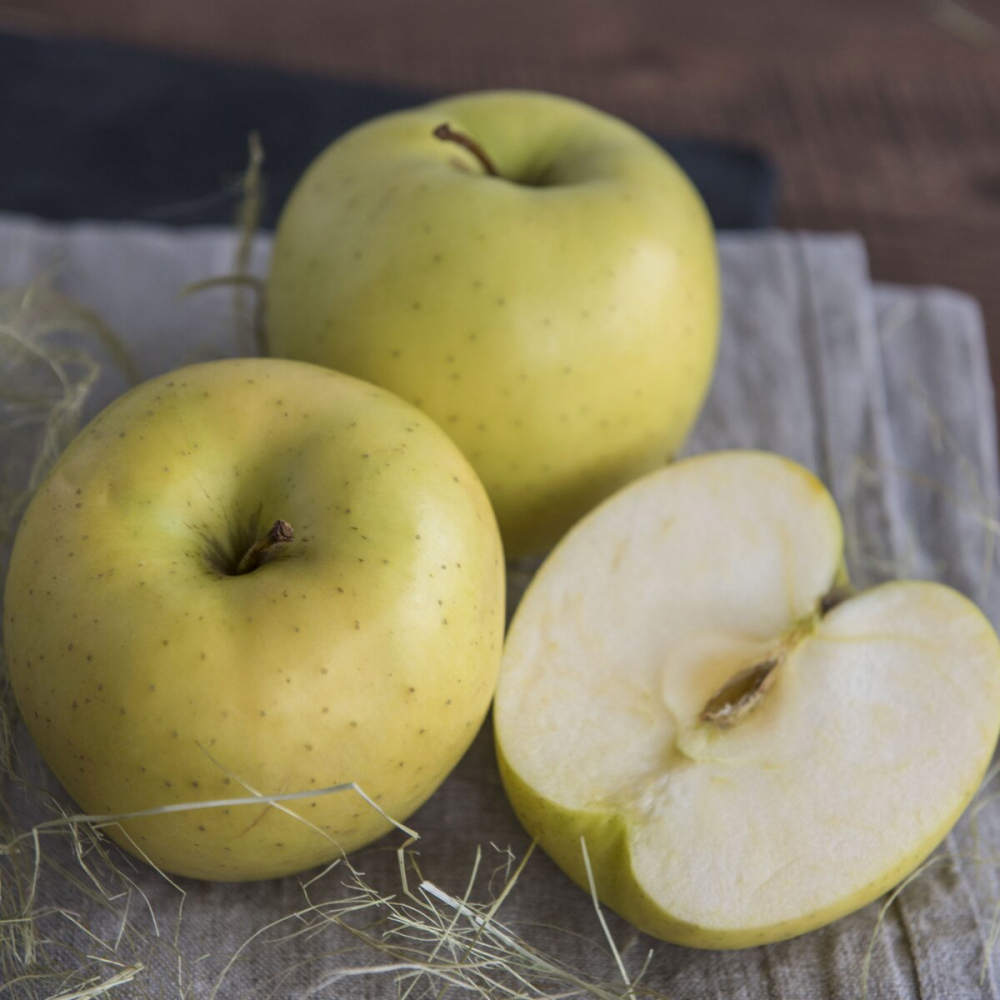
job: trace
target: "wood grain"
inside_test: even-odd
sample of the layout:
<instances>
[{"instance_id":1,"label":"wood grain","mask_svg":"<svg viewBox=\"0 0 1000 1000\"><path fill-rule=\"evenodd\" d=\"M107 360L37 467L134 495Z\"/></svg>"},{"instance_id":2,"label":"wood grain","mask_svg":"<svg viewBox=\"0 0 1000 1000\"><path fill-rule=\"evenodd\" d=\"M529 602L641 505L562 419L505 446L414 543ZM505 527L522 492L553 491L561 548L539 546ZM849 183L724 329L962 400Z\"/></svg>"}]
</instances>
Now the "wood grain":
<instances>
[{"instance_id":1,"label":"wood grain","mask_svg":"<svg viewBox=\"0 0 1000 1000\"><path fill-rule=\"evenodd\" d=\"M779 163L783 177L779 222L789 228L860 231L867 241L875 279L952 286L976 295L984 309L996 377L1000 366L1000 7L985 0L962 7L948 0L932 6L913 0L764 0L744 4L723 0L629 0L506 0L295 0L279 7L269 0L173 0L169 4L123 0L21 0L15 5L0 2L0 29L92 37L190 54L444 92L495 86L537 87L569 94L602 106L651 131L740 140L765 150Z\"/></svg>"}]
</instances>

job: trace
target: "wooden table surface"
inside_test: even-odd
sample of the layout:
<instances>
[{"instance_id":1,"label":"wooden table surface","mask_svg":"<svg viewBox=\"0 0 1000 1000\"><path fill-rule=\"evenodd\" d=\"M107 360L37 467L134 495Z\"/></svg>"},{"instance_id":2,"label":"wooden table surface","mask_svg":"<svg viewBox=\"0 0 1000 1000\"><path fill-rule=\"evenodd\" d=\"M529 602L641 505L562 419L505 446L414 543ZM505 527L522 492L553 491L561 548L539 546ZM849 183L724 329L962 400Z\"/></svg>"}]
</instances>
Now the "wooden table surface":
<instances>
[{"instance_id":1,"label":"wooden table surface","mask_svg":"<svg viewBox=\"0 0 1000 1000\"><path fill-rule=\"evenodd\" d=\"M596 104L652 132L739 140L757 146L776 160L782 174L779 223L788 228L859 231L867 241L873 278L897 282L948 285L976 295L985 313L995 376L1000 372L1000 4L987 0L813 0L617 0L286 0L284 4L254 0L0 0L0 30L96 38L243 63L254 63L444 93L493 86L524 86L562 92Z\"/></svg>"}]
</instances>

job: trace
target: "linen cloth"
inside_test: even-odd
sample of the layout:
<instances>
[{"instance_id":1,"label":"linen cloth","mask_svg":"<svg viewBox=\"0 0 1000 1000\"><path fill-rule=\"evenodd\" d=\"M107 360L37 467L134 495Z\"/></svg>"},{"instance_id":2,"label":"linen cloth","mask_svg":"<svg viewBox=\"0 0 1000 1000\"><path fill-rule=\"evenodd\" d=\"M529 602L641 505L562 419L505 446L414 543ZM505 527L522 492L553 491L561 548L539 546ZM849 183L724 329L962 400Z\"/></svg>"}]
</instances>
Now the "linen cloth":
<instances>
[{"instance_id":1,"label":"linen cloth","mask_svg":"<svg viewBox=\"0 0 1000 1000\"><path fill-rule=\"evenodd\" d=\"M767 232L720 235L725 311L718 366L707 403L687 451L756 447L780 452L812 468L831 487L844 515L849 570L859 587L895 576L936 578L962 590L1000 624L1000 598L993 577L998 484L993 397L980 314L974 301L952 291L872 285L862 242L853 236ZM1000 881L990 856L1000 850L1000 805L985 796L944 843L933 865L893 900L876 935L881 900L831 926L791 941L737 952L701 952L652 941L606 910L604 915L625 967L635 975L653 950L641 986L678 1000L839 1000L860 995L870 943L869 998L950 999L999 996L989 940ZM76 944L103 978L140 963L144 968L111 995L202 998L395 997L398 985L390 972L345 977L340 971L385 961L371 952L345 951L352 939L331 926L296 938L309 916L263 928L318 899L344 897L345 870L336 868L304 889L305 877L242 885L171 881L119 857L129 874L116 909L95 905L68 880L43 873L37 888L36 911L51 905L73 912L87 933L59 914L38 918L42 935ZM183 299L177 294L187 283L232 271L236 236L227 228L175 231L137 224L54 224L0 216L0 289L52 272L58 288L96 310L124 341L144 377L193 361L236 353L231 291L216 289ZM500 889L507 848L520 858L530 845L502 794L488 722L469 752L438 793L408 823L422 835L415 847L422 875L449 894L463 895L480 850L483 859L471 898L487 901ZM624 987L589 896L570 883L541 852L535 852L496 916L508 929L578 973ZM405 838L396 833L351 858L366 881L384 894L402 895L396 849ZM10 781L0 780L0 794L24 826L46 815ZM126 387L111 366L96 387L90 413ZM36 781L51 784L23 732L21 768ZM510 572L511 603L515 602L534 567L521 563ZM46 850L80 873L64 840L46 837ZM1 426L0 453L24 446L18 430ZM263 274L270 243L262 236L255 245L252 269ZM36 997L27 982L0 987L0 997ZM121 933L125 900L131 921ZM118 942L115 955L99 941Z\"/></svg>"}]
</instances>

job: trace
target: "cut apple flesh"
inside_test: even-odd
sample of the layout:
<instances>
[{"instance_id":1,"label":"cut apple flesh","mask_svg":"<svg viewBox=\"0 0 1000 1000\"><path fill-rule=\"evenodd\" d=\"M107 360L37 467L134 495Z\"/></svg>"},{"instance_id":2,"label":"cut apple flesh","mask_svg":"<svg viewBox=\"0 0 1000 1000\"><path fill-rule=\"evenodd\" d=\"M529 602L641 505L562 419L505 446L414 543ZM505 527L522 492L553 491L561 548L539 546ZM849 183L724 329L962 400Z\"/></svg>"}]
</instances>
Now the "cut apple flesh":
<instances>
[{"instance_id":1,"label":"cut apple flesh","mask_svg":"<svg viewBox=\"0 0 1000 1000\"><path fill-rule=\"evenodd\" d=\"M510 631L496 700L495 725L504 784L524 825L571 876L584 885L583 838L601 899L643 929L667 940L703 947L742 947L803 933L868 903L908 874L944 837L976 791L991 757L1000 727L1000 646L988 621L964 596L934 583L895 583L847 597L841 566L843 542L840 519L832 499L816 477L790 461L762 453L722 453L683 461L624 490L582 521L549 558L522 601Z\"/></svg>"}]
</instances>

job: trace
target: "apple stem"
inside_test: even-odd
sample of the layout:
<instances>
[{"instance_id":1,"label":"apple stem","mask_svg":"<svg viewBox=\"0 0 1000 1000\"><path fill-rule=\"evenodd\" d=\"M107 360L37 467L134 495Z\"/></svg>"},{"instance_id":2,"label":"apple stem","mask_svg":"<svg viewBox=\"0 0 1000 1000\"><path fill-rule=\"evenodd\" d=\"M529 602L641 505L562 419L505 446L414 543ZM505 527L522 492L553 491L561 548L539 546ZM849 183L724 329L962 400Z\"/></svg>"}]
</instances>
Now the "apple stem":
<instances>
[{"instance_id":1,"label":"apple stem","mask_svg":"<svg viewBox=\"0 0 1000 1000\"><path fill-rule=\"evenodd\" d=\"M270 555L276 547L291 542L294 538L294 531L291 525L285 520L277 519L264 536L257 540L245 553L238 564L236 570L236 576L251 572L260 566Z\"/></svg>"},{"instance_id":2,"label":"apple stem","mask_svg":"<svg viewBox=\"0 0 1000 1000\"><path fill-rule=\"evenodd\" d=\"M435 128L433 133L435 137L441 140L454 142L471 152L482 165L485 173L490 176L500 176L491 160L480 145L468 135L453 129L446 121Z\"/></svg>"}]
</instances>

